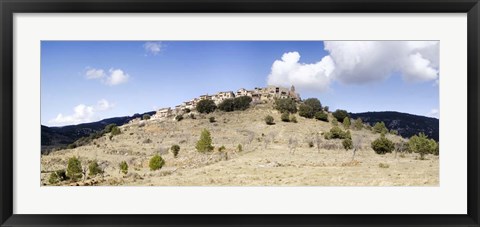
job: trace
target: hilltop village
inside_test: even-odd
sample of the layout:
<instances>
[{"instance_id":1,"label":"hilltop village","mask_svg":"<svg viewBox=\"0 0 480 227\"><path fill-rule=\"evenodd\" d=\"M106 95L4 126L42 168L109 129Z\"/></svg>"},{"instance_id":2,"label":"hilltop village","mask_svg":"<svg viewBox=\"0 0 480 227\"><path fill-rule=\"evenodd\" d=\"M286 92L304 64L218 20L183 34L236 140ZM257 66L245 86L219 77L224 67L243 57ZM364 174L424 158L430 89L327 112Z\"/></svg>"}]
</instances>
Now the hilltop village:
<instances>
[{"instance_id":1,"label":"hilltop village","mask_svg":"<svg viewBox=\"0 0 480 227\"><path fill-rule=\"evenodd\" d=\"M290 98L300 103L301 99L300 94L295 92L295 87L292 85L290 89L284 87L276 86L268 86L264 88L259 88L257 87L252 90L248 90L243 88L237 90L237 92L229 91L223 91L216 94L212 95L205 94L193 99L186 101L172 109L171 107L158 109L151 119L162 119L178 115L184 114L186 111L195 110L197 103L202 100L212 100L217 105L228 99L232 99L237 97L248 96L252 98L252 102L253 104L272 101L275 99L283 99ZM138 122L142 119L138 118L131 121L130 123Z\"/></svg>"}]
</instances>

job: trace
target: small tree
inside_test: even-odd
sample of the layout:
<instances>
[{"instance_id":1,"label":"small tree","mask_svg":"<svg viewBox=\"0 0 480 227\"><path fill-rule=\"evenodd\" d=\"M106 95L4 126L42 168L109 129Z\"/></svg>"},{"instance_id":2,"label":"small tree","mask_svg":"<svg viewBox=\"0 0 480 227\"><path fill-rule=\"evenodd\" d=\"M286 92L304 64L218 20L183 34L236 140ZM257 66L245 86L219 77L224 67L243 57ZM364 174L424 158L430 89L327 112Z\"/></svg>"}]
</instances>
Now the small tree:
<instances>
[{"instance_id":1,"label":"small tree","mask_svg":"<svg viewBox=\"0 0 480 227\"><path fill-rule=\"evenodd\" d=\"M201 100L197 103L196 108L196 110L200 113L207 113L207 114L215 111L216 107L217 108L213 100Z\"/></svg>"},{"instance_id":2,"label":"small tree","mask_svg":"<svg viewBox=\"0 0 480 227\"><path fill-rule=\"evenodd\" d=\"M328 116L325 112L321 111L320 111L316 113L315 114L315 119L322 121L328 122Z\"/></svg>"},{"instance_id":3,"label":"small tree","mask_svg":"<svg viewBox=\"0 0 480 227\"><path fill-rule=\"evenodd\" d=\"M211 116L213 117L209 117L209 122L212 123L216 122L215 117Z\"/></svg>"},{"instance_id":4,"label":"small tree","mask_svg":"<svg viewBox=\"0 0 480 227\"><path fill-rule=\"evenodd\" d=\"M345 110L337 109L336 111L331 114L337 119L337 121L344 123L343 122L343 120L347 117L349 117L347 111Z\"/></svg>"},{"instance_id":5,"label":"small tree","mask_svg":"<svg viewBox=\"0 0 480 227\"><path fill-rule=\"evenodd\" d=\"M103 131L106 133L108 133L112 131L112 128L117 127L117 125L113 123L111 124L110 124L106 126L105 127Z\"/></svg>"},{"instance_id":6,"label":"small tree","mask_svg":"<svg viewBox=\"0 0 480 227\"><path fill-rule=\"evenodd\" d=\"M379 133L384 134L388 133L388 129L386 127L384 122L377 122L373 127L373 129L372 129L375 133Z\"/></svg>"},{"instance_id":7,"label":"small tree","mask_svg":"<svg viewBox=\"0 0 480 227\"><path fill-rule=\"evenodd\" d=\"M300 116L307 118L313 118L315 114L315 110L312 107L305 104L301 104L298 111Z\"/></svg>"},{"instance_id":8,"label":"small tree","mask_svg":"<svg viewBox=\"0 0 480 227\"><path fill-rule=\"evenodd\" d=\"M304 104L311 107L314 113L318 112L322 110L322 106L320 101L316 98L309 98L304 101Z\"/></svg>"},{"instance_id":9,"label":"small tree","mask_svg":"<svg viewBox=\"0 0 480 227\"><path fill-rule=\"evenodd\" d=\"M120 170L123 174L127 174L128 172L128 165L126 161L122 161L119 165Z\"/></svg>"},{"instance_id":10,"label":"small tree","mask_svg":"<svg viewBox=\"0 0 480 227\"><path fill-rule=\"evenodd\" d=\"M174 157L175 158L176 158L180 150L180 146L175 144L176 145L172 145L171 147L171 151Z\"/></svg>"},{"instance_id":11,"label":"small tree","mask_svg":"<svg viewBox=\"0 0 480 227\"><path fill-rule=\"evenodd\" d=\"M156 154L150 159L149 166L151 171L154 171L162 168L165 163L165 161L163 159L160 155Z\"/></svg>"},{"instance_id":12,"label":"small tree","mask_svg":"<svg viewBox=\"0 0 480 227\"><path fill-rule=\"evenodd\" d=\"M144 114L142 117L143 120L148 120L152 117L148 114Z\"/></svg>"},{"instance_id":13,"label":"small tree","mask_svg":"<svg viewBox=\"0 0 480 227\"><path fill-rule=\"evenodd\" d=\"M282 113L284 112L295 113L297 112L297 109L296 104L294 100L289 98L285 98L287 99L276 99L275 102L275 109L276 109Z\"/></svg>"},{"instance_id":14,"label":"small tree","mask_svg":"<svg viewBox=\"0 0 480 227\"><path fill-rule=\"evenodd\" d=\"M265 120L266 124L269 125L273 125L274 123L274 118L272 116L268 115L267 115L264 120Z\"/></svg>"},{"instance_id":15,"label":"small tree","mask_svg":"<svg viewBox=\"0 0 480 227\"><path fill-rule=\"evenodd\" d=\"M343 125L345 129L349 129L351 124L350 121L349 117L345 117L343 121Z\"/></svg>"},{"instance_id":16,"label":"small tree","mask_svg":"<svg viewBox=\"0 0 480 227\"><path fill-rule=\"evenodd\" d=\"M251 101L252 103L252 98L248 96L242 96L234 98L234 109L237 110L245 110L249 108Z\"/></svg>"},{"instance_id":17,"label":"small tree","mask_svg":"<svg viewBox=\"0 0 480 227\"><path fill-rule=\"evenodd\" d=\"M360 130L363 129L363 123L361 118L357 118L354 123L354 127L356 130Z\"/></svg>"},{"instance_id":18,"label":"small tree","mask_svg":"<svg viewBox=\"0 0 480 227\"><path fill-rule=\"evenodd\" d=\"M353 149L353 143L351 138L345 138L344 140L343 138L342 144L345 150Z\"/></svg>"},{"instance_id":19,"label":"small tree","mask_svg":"<svg viewBox=\"0 0 480 227\"><path fill-rule=\"evenodd\" d=\"M197 141L196 146L197 151L202 152L209 152L213 150L214 148L212 145L212 139L210 133L207 129L203 129L201 133L200 139Z\"/></svg>"},{"instance_id":20,"label":"small tree","mask_svg":"<svg viewBox=\"0 0 480 227\"><path fill-rule=\"evenodd\" d=\"M324 105L323 110L328 113L329 111L329 106L325 106Z\"/></svg>"},{"instance_id":21,"label":"small tree","mask_svg":"<svg viewBox=\"0 0 480 227\"><path fill-rule=\"evenodd\" d=\"M381 136L372 142L371 145L372 149L378 154L380 154L391 153L394 149L395 147L393 142L388 139L382 134L382 136Z\"/></svg>"},{"instance_id":22,"label":"small tree","mask_svg":"<svg viewBox=\"0 0 480 227\"><path fill-rule=\"evenodd\" d=\"M67 172L66 174L71 180L75 181L79 180L82 176L82 166L80 160L76 157L74 156L68 160L67 168Z\"/></svg>"},{"instance_id":23,"label":"small tree","mask_svg":"<svg viewBox=\"0 0 480 227\"><path fill-rule=\"evenodd\" d=\"M285 112L281 114L281 120L284 122L289 122L290 121L289 114L290 116L289 112Z\"/></svg>"},{"instance_id":24,"label":"small tree","mask_svg":"<svg viewBox=\"0 0 480 227\"><path fill-rule=\"evenodd\" d=\"M95 160L93 161L91 161L88 167L89 171L89 175L91 176L95 176L95 175L103 173L102 172L102 170L99 165L97 161Z\"/></svg>"},{"instance_id":25,"label":"small tree","mask_svg":"<svg viewBox=\"0 0 480 227\"><path fill-rule=\"evenodd\" d=\"M410 138L408 142L408 148L411 152L418 153L420 156L420 160L424 160L426 154L434 154L438 153L438 145L436 141L432 139L429 139L424 133L420 133L417 135L415 135Z\"/></svg>"},{"instance_id":26,"label":"small tree","mask_svg":"<svg viewBox=\"0 0 480 227\"><path fill-rule=\"evenodd\" d=\"M235 109L235 104L234 99L226 99L224 100L218 105L218 109L222 111L229 112L234 111Z\"/></svg>"}]
</instances>

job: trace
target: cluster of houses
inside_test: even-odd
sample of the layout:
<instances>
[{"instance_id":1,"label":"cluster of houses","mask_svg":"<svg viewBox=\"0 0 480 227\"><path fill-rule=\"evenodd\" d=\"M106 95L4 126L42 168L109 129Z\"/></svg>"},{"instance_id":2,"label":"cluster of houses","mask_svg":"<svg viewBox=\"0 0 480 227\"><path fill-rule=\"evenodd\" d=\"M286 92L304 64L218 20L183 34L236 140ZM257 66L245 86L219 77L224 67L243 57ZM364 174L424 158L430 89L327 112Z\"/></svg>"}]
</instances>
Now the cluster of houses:
<instances>
[{"instance_id":1,"label":"cluster of houses","mask_svg":"<svg viewBox=\"0 0 480 227\"><path fill-rule=\"evenodd\" d=\"M275 99L281 99L290 98L296 101L300 101L301 99L299 94L295 92L295 87L293 86L289 89L284 87L274 86L270 86L263 88L254 88L253 90L249 90L242 88L236 91L238 92L228 91L218 92L217 94L211 95L205 94L191 100L183 102L182 104L175 106L175 108L164 108L158 109L151 119L161 119L173 116L184 113L186 109L193 110L195 109L198 102L202 100L212 100L217 105L221 103L225 100L243 96L248 96L252 98L252 103L256 103L265 102L271 101Z\"/></svg>"}]
</instances>

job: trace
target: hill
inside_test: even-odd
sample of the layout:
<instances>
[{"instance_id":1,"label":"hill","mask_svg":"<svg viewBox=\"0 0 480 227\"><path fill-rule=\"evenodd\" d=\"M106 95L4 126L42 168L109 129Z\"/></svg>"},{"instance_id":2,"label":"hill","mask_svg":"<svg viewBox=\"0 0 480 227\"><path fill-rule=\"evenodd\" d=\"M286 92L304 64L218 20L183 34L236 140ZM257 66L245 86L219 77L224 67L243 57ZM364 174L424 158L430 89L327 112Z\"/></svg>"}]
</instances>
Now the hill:
<instances>
[{"instance_id":1,"label":"hill","mask_svg":"<svg viewBox=\"0 0 480 227\"><path fill-rule=\"evenodd\" d=\"M141 116L144 114L136 114L132 116L117 117L105 119L96 122L86 123L76 125L72 125L60 127L50 127L41 125L41 149L43 154L47 150L58 148L65 147L70 144L82 137L86 136L104 129L106 125L114 123L119 126L123 125L127 123L131 120ZM155 111L143 113L145 114L154 115Z\"/></svg>"},{"instance_id":2,"label":"hill","mask_svg":"<svg viewBox=\"0 0 480 227\"><path fill-rule=\"evenodd\" d=\"M409 138L412 136L421 132L425 133L428 137L433 139L439 142L439 119L422 116L415 115L391 111L385 111L383 112L374 112L354 113L350 113L350 116L355 119L361 118L364 123L368 123L372 126L377 122L383 121L388 129L398 130L399 135L405 138Z\"/></svg>"}]
</instances>

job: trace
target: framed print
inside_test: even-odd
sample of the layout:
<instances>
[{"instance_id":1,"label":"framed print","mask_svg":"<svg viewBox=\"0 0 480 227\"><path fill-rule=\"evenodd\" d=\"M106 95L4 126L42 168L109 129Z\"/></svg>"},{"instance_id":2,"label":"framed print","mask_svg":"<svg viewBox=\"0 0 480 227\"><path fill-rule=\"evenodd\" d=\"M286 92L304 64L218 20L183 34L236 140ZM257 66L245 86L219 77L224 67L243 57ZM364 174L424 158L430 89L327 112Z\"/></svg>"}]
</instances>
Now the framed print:
<instances>
[{"instance_id":1,"label":"framed print","mask_svg":"<svg viewBox=\"0 0 480 227\"><path fill-rule=\"evenodd\" d=\"M337 226L375 225L436 226L478 226L478 118L479 74L478 1L339 1L180 1L7 1L1 3L2 26L1 89L1 226L49 226L53 225L210 226L297 226L314 225Z\"/></svg>"}]
</instances>

